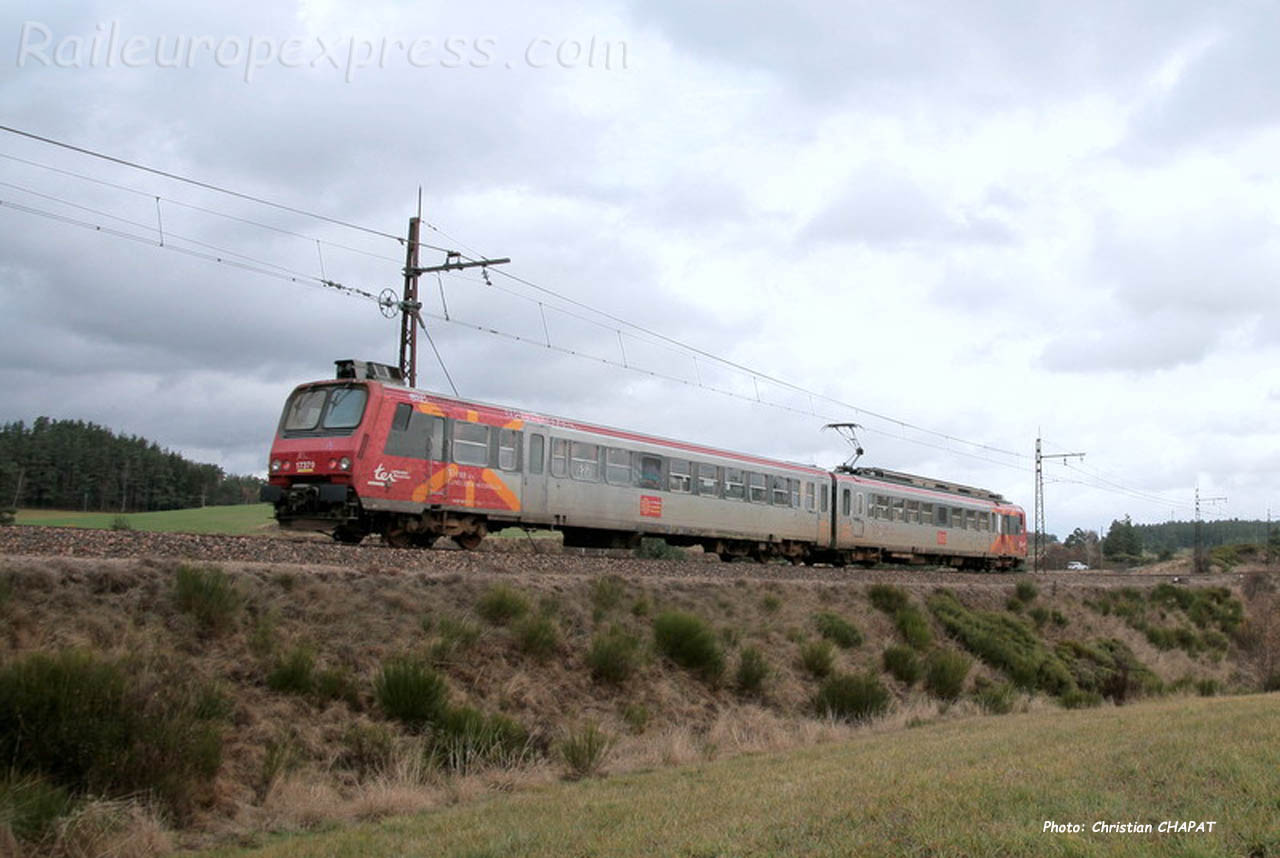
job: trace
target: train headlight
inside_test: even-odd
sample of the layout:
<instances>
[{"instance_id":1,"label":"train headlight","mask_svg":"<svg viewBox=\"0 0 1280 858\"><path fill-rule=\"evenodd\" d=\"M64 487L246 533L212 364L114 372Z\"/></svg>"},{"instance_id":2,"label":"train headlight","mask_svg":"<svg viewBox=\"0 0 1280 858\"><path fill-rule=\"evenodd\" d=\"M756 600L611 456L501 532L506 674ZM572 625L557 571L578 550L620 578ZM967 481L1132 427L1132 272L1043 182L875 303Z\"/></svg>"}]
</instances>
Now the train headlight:
<instances>
[{"instance_id":1,"label":"train headlight","mask_svg":"<svg viewBox=\"0 0 1280 858\"><path fill-rule=\"evenodd\" d=\"M282 461L282 470L288 471L292 464L287 460Z\"/></svg>"},{"instance_id":2,"label":"train headlight","mask_svg":"<svg viewBox=\"0 0 1280 858\"><path fill-rule=\"evenodd\" d=\"M336 468L338 463L336 459L331 459L328 466L331 471Z\"/></svg>"},{"instance_id":3,"label":"train headlight","mask_svg":"<svg viewBox=\"0 0 1280 858\"><path fill-rule=\"evenodd\" d=\"M282 464L279 459L275 459L270 462L270 471L274 473L281 471Z\"/></svg>"},{"instance_id":4,"label":"train headlight","mask_svg":"<svg viewBox=\"0 0 1280 858\"><path fill-rule=\"evenodd\" d=\"M351 467L351 462L349 458L344 456L340 459L339 464L340 469L344 471L349 471Z\"/></svg>"}]
</instances>

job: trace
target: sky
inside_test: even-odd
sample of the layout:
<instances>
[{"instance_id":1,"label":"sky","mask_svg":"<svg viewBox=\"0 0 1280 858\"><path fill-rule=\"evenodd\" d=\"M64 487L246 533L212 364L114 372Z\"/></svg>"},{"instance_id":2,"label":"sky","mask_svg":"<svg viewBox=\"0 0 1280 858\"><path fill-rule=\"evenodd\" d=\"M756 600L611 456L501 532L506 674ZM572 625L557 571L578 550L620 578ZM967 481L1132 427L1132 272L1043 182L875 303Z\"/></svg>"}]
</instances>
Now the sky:
<instances>
[{"instance_id":1,"label":"sky","mask_svg":"<svg viewBox=\"0 0 1280 858\"><path fill-rule=\"evenodd\" d=\"M421 279L424 321L461 396L805 463L835 466L850 450L824 423L856 421L865 464L995 489L1033 513L1036 438L1043 438L1044 464L1047 531L1192 518L1198 486L1206 519L1280 514L1280 239L1279 14L1272 3L764 2L442 3L338 2L6 3L0 14L0 125L200 182L185 182L9 132L0 132L0 420L83 419L146 438L234 473L262 473L283 401L295 384L332 376L334 359L354 357L396 364L399 328L369 296L403 287L404 233L422 198L422 265L443 263L447 250L511 263ZM449 382L427 343L419 345L418 386L448 393Z\"/></svg>"}]
</instances>

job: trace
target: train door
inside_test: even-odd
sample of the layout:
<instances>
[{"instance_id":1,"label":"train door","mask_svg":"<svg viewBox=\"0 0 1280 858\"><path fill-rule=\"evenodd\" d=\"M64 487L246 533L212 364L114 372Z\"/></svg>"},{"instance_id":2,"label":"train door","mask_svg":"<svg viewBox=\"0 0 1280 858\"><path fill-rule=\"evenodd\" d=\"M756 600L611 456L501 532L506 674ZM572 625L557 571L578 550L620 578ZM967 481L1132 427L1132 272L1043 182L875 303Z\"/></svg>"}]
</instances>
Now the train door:
<instances>
[{"instance_id":1,"label":"train door","mask_svg":"<svg viewBox=\"0 0 1280 858\"><path fill-rule=\"evenodd\" d=\"M530 431L528 435L528 448L524 473L524 482L523 499L525 516L533 520L541 520L546 518L548 513L547 500L548 496L546 450L546 436L543 432Z\"/></svg>"},{"instance_id":2,"label":"train door","mask_svg":"<svg viewBox=\"0 0 1280 858\"><path fill-rule=\"evenodd\" d=\"M852 531L854 538L863 537L865 530L865 515L866 511L864 495L862 492L856 492L853 497L851 523ZM844 490L848 492L849 488Z\"/></svg>"},{"instance_id":3,"label":"train door","mask_svg":"<svg viewBox=\"0 0 1280 858\"><path fill-rule=\"evenodd\" d=\"M833 487L833 519L835 524L836 547L848 547L854 539L853 516L853 492L849 485L836 482Z\"/></svg>"}]
</instances>

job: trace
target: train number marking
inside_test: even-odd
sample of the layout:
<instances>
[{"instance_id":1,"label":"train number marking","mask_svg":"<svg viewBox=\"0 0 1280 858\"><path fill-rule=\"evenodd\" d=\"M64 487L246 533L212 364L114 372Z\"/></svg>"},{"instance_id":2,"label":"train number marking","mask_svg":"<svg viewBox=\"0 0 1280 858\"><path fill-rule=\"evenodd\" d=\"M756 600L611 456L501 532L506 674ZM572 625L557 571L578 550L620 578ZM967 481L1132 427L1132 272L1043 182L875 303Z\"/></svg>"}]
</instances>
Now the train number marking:
<instances>
[{"instance_id":1,"label":"train number marking","mask_svg":"<svg viewBox=\"0 0 1280 858\"><path fill-rule=\"evenodd\" d=\"M315 462L312 460L298 460L296 464L296 473L310 473L314 471L315 467Z\"/></svg>"}]
</instances>

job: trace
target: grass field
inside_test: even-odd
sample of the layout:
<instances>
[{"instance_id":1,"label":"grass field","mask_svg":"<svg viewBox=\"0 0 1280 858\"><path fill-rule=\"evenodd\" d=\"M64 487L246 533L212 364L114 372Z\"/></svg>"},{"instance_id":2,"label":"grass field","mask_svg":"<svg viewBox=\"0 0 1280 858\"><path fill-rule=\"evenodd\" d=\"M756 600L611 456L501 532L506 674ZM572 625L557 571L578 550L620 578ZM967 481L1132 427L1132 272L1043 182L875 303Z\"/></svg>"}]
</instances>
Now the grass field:
<instances>
[{"instance_id":1,"label":"grass field","mask_svg":"<svg viewBox=\"0 0 1280 858\"><path fill-rule=\"evenodd\" d=\"M19 510L16 521L20 525L31 525L109 529L118 517L126 520L132 529L141 531L203 533L245 534L256 532L273 522L271 504L247 504L128 514L25 509Z\"/></svg>"},{"instance_id":2,"label":"grass field","mask_svg":"<svg viewBox=\"0 0 1280 858\"><path fill-rule=\"evenodd\" d=\"M552 786L336 832L280 837L257 851L221 850L207 855L284 857L405 855L460 856L671 855L694 856L989 856L1276 856L1280 848L1280 695L1213 699L1168 699L1133 706L952 721L786 753L738 757L703 765ZM1215 821L1212 833L1094 833L1094 822L1159 824L1166 821ZM1045 821L1082 826L1080 833L1045 833Z\"/></svg>"}]
</instances>

